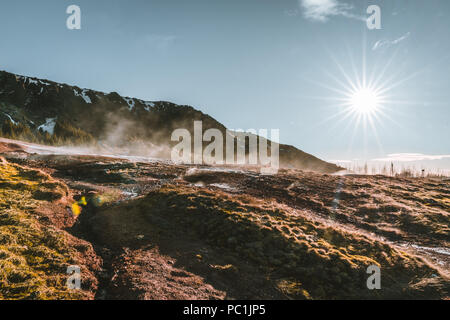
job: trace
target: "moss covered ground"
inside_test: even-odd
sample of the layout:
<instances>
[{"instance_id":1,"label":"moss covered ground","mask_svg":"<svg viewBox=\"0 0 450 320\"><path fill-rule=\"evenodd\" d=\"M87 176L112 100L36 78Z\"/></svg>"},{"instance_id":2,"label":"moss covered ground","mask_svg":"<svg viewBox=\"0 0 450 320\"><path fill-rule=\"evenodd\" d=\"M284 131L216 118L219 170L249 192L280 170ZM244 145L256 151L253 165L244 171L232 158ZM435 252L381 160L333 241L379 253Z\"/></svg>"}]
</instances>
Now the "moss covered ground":
<instances>
[{"instance_id":1,"label":"moss covered ground","mask_svg":"<svg viewBox=\"0 0 450 320\"><path fill-rule=\"evenodd\" d=\"M0 299L74 299L87 298L87 292L68 289L66 282L68 277L66 273L67 267L78 263L76 250L69 245L67 233L52 226L41 222L34 210L50 201L55 201L67 196L68 191L65 185L52 179L41 171L29 169L8 163L0 158Z\"/></svg>"}]
</instances>

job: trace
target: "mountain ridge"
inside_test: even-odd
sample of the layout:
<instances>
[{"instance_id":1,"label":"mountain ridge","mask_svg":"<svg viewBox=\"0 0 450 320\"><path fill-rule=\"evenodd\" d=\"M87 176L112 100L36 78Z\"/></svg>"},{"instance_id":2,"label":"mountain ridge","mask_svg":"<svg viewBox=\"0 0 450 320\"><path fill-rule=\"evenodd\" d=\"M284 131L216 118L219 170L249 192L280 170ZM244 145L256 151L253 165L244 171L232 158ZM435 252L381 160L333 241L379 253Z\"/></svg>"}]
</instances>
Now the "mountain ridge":
<instances>
[{"instance_id":1,"label":"mountain ridge","mask_svg":"<svg viewBox=\"0 0 450 320\"><path fill-rule=\"evenodd\" d=\"M191 106L181 105L166 101L149 101L120 95L116 92L106 93L99 91L37 78L13 74L5 71L0 71L0 124L10 120L14 125L21 124L27 127L36 135L41 128L42 134L48 133L53 136L56 125L61 131L62 124L80 131L102 143L122 147L136 145L131 152L142 151L142 143L146 143L146 149L157 150L156 156L165 157L169 156L168 148L159 148L163 146L174 146L170 140L171 134L176 128L185 128L193 132L193 121L202 121L204 130L215 128L223 132L227 130L225 126L214 118ZM331 173L339 171L340 167L322 160L290 145L280 144L280 166Z\"/></svg>"}]
</instances>

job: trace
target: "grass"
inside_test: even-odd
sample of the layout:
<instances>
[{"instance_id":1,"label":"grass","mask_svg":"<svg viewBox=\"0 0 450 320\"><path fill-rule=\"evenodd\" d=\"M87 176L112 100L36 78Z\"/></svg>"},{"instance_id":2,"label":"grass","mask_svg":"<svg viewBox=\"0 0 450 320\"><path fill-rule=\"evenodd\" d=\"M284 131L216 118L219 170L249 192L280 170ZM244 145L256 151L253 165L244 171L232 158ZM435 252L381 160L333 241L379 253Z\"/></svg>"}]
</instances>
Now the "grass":
<instances>
[{"instance_id":1,"label":"grass","mask_svg":"<svg viewBox=\"0 0 450 320\"><path fill-rule=\"evenodd\" d=\"M28 169L12 164L0 159L0 300L7 299L79 299L85 297L85 293L81 291L69 290L66 285L67 276L66 271L69 265L76 264L74 250L67 243L66 234L62 231L39 222L39 217L33 213L36 208L48 201L57 200L67 195L67 186L53 180L48 176L40 171Z\"/></svg>"},{"instance_id":2,"label":"grass","mask_svg":"<svg viewBox=\"0 0 450 320\"><path fill-rule=\"evenodd\" d=\"M185 233L199 238L224 256L231 256L234 265L222 268L231 270L245 264L252 264L254 272L259 272L272 281L274 287L291 298L298 299L421 298L427 299L447 297L448 293L444 287L448 280L435 269L419 258L398 250L386 243L328 225L285 207L274 204L260 203L246 195L231 197L223 193L173 185L153 191L143 198L127 202L114 208L110 207L102 210L96 221L103 224L102 228L108 234L118 239L107 239L122 244L127 242L128 234L120 229L124 222L136 225L127 225L127 230L135 230L132 234L149 232L148 237L156 232L154 226L158 226L161 233L173 233L180 237ZM366 270L369 265L381 266L384 290L368 290L366 286L367 275ZM222 269L214 265L215 270Z\"/></svg>"}]
</instances>

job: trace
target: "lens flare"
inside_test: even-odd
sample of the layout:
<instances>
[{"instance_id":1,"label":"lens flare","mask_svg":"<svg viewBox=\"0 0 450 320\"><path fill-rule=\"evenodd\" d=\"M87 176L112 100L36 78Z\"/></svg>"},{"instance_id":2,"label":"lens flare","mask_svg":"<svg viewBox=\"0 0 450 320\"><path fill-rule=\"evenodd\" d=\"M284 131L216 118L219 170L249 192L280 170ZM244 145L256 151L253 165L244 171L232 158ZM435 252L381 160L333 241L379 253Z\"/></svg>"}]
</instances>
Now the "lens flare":
<instances>
[{"instance_id":1,"label":"lens flare","mask_svg":"<svg viewBox=\"0 0 450 320\"><path fill-rule=\"evenodd\" d=\"M362 88L352 93L350 97L350 104L353 110L358 113L365 114L369 114L377 111L379 107L380 102L380 98L375 91L367 88Z\"/></svg>"}]
</instances>

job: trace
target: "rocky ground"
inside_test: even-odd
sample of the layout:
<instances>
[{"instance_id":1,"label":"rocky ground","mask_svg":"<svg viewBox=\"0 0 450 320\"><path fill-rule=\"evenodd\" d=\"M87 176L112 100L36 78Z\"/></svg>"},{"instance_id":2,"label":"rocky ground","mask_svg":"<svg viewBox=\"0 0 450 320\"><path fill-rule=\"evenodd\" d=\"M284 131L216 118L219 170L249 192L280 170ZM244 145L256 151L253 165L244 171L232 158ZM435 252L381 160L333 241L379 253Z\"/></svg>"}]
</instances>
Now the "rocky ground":
<instances>
[{"instance_id":1,"label":"rocky ground","mask_svg":"<svg viewBox=\"0 0 450 320\"><path fill-rule=\"evenodd\" d=\"M277 175L261 175L256 168L210 167L176 165L163 161L130 160L125 158L70 154L34 149L13 141L1 140L0 145L0 192L0 298L147 299L350 299L384 298L401 299L448 299L450 284L450 182L443 179L404 179L381 176L342 176L281 169ZM82 291L69 290L64 287L66 266L75 264L82 267ZM366 268L375 264L381 268L381 290L368 290Z\"/></svg>"}]
</instances>

